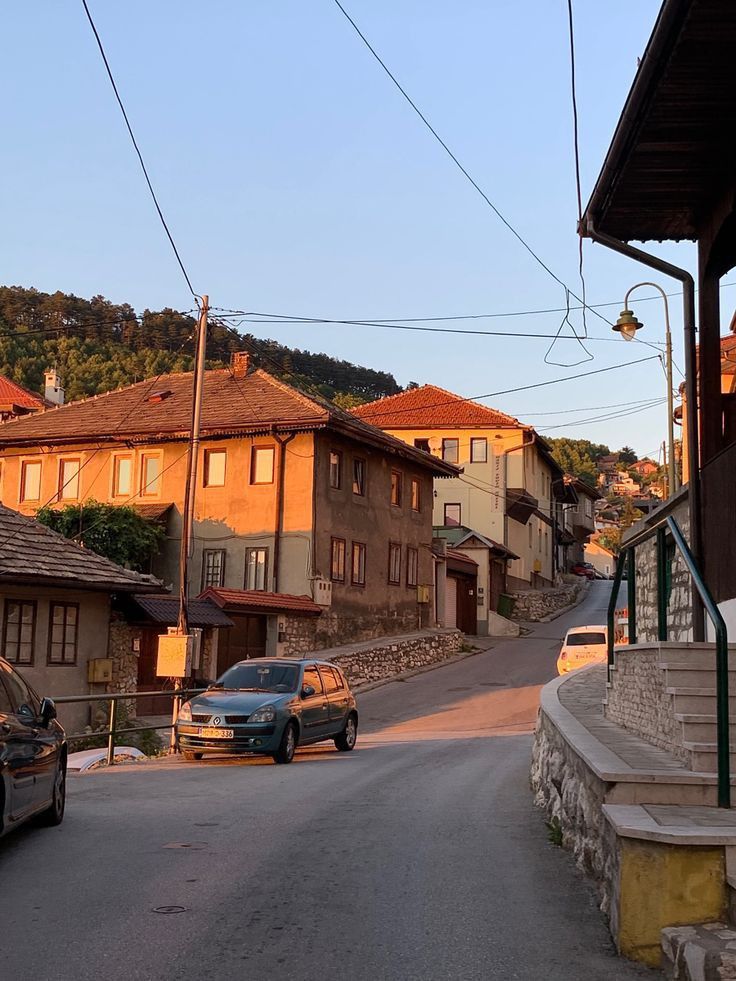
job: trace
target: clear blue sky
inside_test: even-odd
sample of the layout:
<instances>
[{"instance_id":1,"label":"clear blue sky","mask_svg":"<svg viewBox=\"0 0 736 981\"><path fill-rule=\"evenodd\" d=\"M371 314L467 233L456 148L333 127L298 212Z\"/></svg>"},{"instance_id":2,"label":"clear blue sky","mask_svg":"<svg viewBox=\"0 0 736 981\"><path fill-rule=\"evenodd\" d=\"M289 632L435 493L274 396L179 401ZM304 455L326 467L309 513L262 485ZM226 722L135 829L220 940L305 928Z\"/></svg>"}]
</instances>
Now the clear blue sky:
<instances>
[{"instance_id":1,"label":"clear blue sky","mask_svg":"<svg viewBox=\"0 0 736 981\"><path fill-rule=\"evenodd\" d=\"M339 318L399 318L499 312L561 306L564 292L531 259L459 174L361 44L332 0L157 0L89 1L163 207L198 292L207 292L216 306ZM0 249L0 282L131 302L136 308L191 307L191 300L156 217L79 1L6 4L1 17L5 42L0 74L3 92L3 234ZM579 293L566 0L441 0L345 0L347 7L405 86L495 203L566 282ZM261 335L393 372L399 382L431 382L470 397L613 364L653 353L639 344L591 343L595 361L572 371L543 364L544 340L434 335L355 327L275 325ZM578 87L584 198L590 193L658 10L659 0L576 0ZM662 406L615 422L568 425L597 413L586 408L665 395L664 378L656 361L638 367L488 400L551 434L584 437L649 453L664 439L665 413ZM647 270L586 243L588 302L620 301L627 287L650 276ZM545 315L476 321L471 327L554 332L560 318ZM648 302L637 308L647 339L662 341L661 303ZM677 361L682 365L680 300L672 300ZM692 246L659 249L693 267ZM589 316L590 334L614 338L606 323ZM575 360L577 348L569 342L556 348L558 360ZM541 415L580 407L580 414ZM602 311L615 320L619 307Z\"/></svg>"}]
</instances>

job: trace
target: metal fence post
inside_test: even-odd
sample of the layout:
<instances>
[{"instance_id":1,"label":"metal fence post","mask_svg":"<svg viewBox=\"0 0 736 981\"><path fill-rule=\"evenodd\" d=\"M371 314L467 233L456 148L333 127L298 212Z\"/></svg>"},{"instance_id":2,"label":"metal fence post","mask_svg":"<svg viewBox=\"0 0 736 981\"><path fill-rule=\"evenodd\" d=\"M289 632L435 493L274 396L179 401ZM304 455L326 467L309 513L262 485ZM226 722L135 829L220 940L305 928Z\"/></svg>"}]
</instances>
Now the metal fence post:
<instances>
[{"instance_id":1,"label":"metal fence post","mask_svg":"<svg viewBox=\"0 0 736 981\"><path fill-rule=\"evenodd\" d=\"M658 624L658 641L663 642L667 641L668 628L667 623L668 602L667 591L666 531L664 527L658 527L656 534L657 600Z\"/></svg>"},{"instance_id":2,"label":"metal fence post","mask_svg":"<svg viewBox=\"0 0 736 981\"><path fill-rule=\"evenodd\" d=\"M108 746L107 751L107 765L110 766L114 765L116 720L117 716L117 700L113 698L110 702Z\"/></svg>"},{"instance_id":3,"label":"metal fence post","mask_svg":"<svg viewBox=\"0 0 736 981\"><path fill-rule=\"evenodd\" d=\"M628 640L629 644L637 644L636 578L635 547L632 547L627 550L627 596L628 618Z\"/></svg>"}]
</instances>

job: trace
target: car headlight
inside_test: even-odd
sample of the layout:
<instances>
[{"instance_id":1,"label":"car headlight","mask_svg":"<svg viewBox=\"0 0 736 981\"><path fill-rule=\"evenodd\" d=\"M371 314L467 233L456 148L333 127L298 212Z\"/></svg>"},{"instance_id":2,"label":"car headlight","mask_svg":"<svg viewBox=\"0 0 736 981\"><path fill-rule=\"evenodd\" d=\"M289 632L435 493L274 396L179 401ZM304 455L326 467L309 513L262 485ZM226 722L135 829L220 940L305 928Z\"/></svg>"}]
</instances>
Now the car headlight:
<instances>
[{"instance_id":1,"label":"car headlight","mask_svg":"<svg viewBox=\"0 0 736 981\"><path fill-rule=\"evenodd\" d=\"M265 705L255 710L251 715L249 719L249 723L266 723L273 722L276 717L276 708L272 705Z\"/></svg>"},{"instance_id":2,"label":"car headlight","mask_svg":"<svg viewBox=\"0 0 736 981\"><path fill-rule=\"evenodd\" d=\"M185 702L181 707L178 714L177 719L178 722L192 722L192 715L191 706L189 702Z\"/></svg>"}]
</instances>

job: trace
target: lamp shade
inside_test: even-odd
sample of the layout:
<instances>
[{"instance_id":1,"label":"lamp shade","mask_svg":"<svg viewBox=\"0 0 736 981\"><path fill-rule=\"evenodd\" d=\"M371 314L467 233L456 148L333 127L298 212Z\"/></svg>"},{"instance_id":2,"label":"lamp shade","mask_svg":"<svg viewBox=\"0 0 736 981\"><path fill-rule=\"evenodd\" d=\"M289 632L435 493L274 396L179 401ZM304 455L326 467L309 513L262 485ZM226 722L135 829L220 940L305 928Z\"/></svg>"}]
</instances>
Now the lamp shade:
<instances>
[{"instance_id":1,"label":"lamp shade","mask_svg":"<svg viewBox=\"0 0 736 981\"><path fill-rule=\"evenodd\" d=\"M626 341L632 341L636 333L644 325L634 315L632 311L628 309L623 309L615 325L611 329L620 333Z\"/></svg>"}]
</instances>

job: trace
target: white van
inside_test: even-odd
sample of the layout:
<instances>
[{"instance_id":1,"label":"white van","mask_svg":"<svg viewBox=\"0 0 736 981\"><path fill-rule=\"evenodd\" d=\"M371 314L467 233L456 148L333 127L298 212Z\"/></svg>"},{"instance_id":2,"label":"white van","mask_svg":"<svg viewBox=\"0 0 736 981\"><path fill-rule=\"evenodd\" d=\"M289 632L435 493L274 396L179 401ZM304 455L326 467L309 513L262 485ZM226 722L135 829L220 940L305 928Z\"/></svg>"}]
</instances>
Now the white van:
<instances>
[{"instance_id":1,"label":"white van","mask_svg":"<svg viewBox=\"0 0 736 981\"><path fill-rule=\"evenodd\" d=\"M589 664L599 662L605 663L607 659L607 627L603 625L583 626L570 628L566 635L558 658L557 665L558 674L561 675L577 669Z\"/></svg>"}]
</instances>

